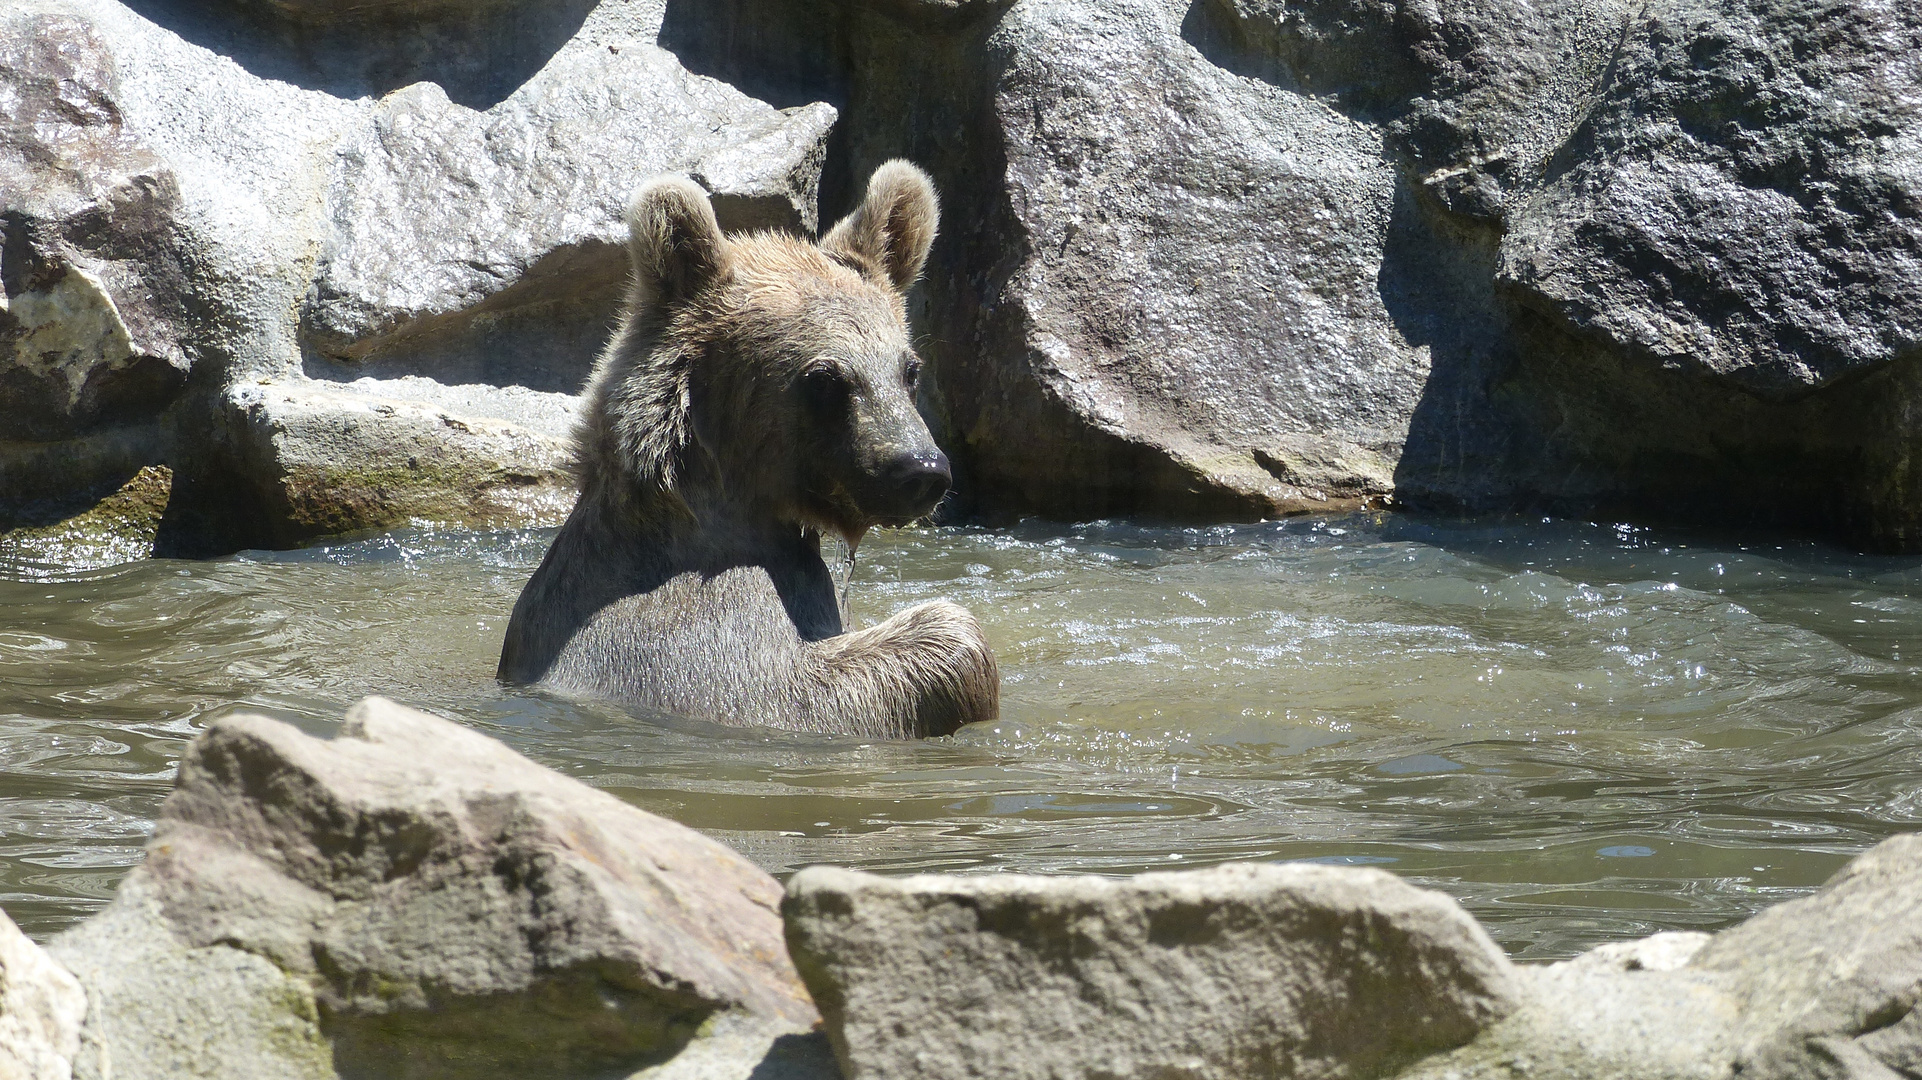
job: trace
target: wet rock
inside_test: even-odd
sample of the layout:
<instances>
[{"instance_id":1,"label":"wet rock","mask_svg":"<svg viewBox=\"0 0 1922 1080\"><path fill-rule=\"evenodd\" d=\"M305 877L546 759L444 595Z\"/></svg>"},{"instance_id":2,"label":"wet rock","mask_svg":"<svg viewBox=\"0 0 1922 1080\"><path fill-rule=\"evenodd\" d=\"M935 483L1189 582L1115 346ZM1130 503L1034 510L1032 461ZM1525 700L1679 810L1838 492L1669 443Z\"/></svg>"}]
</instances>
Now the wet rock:
<instances>
[{"instance_id":1,"label":"wet rock","mask_svg":"<svg viewBox=\"0 0 1922 1080\"><path fill-rule=\"evenodd\" d=\"M780 885L725 847L548 770L461 726L375 698L354 707L338 738L325 742L258 715L221 718L189 748L143 865L128 878L110 909L55 941L54 952L76 972L93 1000L80 1076L136 1077L227 1076L491 1077L616 1075L673 1061L688 1047L722 1077L754 1051L806 1061L781 1035L806 1033L817 1017L784 951L777 913Z\"/></svg>"},{"instance_id":2,"label":"wet rock","mask_svg":"<svg viewBox=\"0 0 1922 1080\"><path fill-rule=\"evenodd\" d=\"M0 16L0 396L9 404L3 438L57 440L109 422L154 415L180 390L192 362L181 342L192 301L184 277L179 195L174 174L126 121L113 51L88 21L62 12L11 9Z\"/></svg>"},{"instance_id":3,"label":"wet rock","mask_svg":"<svg viewBox=\"0 0 1922 1080\"><path fill-rule=\"evenodd\" d=\"M0 912L0 1075L12 1080L68 1080L79 1045L79 1031L87 1010L87 1001L78 980L37 945L26 937L10 919Z\"/></svg>"},{"instance_id":4,"label":"wet rock","mask_svg":"<svg viewBox=\"0 0 1922 1080\"><path fill-rule=\"evenodd\" d=\"M1922 9L1878 0L1667 0L1649 6L1630 26L1603 94L1543 188L1513 215L1503 248L1498 282L1513 300L1631 358L1724 379L1753 393L1776 397L1798 394L1915 354L1922 348L1922 179L1912 165L1922 146Z\"/></svg>"},{"instance_id":5,"label":"wet rock","mask_svg":"<svg viewBox=\"0 0 1922 1080\"><path fill-rule=\"evenodd\" d=\"M821 1008L837 1054L848 1076L1051 1077L1099 1074L1115 1078L1369 1076L1411 1058L1466 1042L1513 1007L1518 982L1514 969L1478 925L1447 896L1410 887L1384 872L1297 864L1242 864L1189 873L1144 874L1128 879L971 875L891 878L813 867L791 878L784 907L791 953Z\"/></svg>"},{"instance_id":6,"label":"wet rock","mask_svg":"<svg viewBox=\"0 0 1922 1080\"><path fill-rule=\"evenodd\" d=\"M22 508L14 517L59 515L59 519L45 524L18 524L0 533L0 563L8 573L31 577L105 567L151 557L171 494L173 471L166 466L144 466L116 490L76 513L65 500Z\"/></svg>"},{"instance_id":7,"label":"wet rock","mask_svg":"<svg viewBox=\"0 0 1922 1080\"><path fill-rule=\"evenodd\" d=\"M253 542L265 546L288 546L316 536L381 528L421 520L484 528L555 525L564 519L574 500L569 441L577 399L572 396L481 385L447 387L426 378L364 379L348 384L301 381L242 385L233 392L230 424L241 461L245 498L262 509L270 531Z\"/></svg>"}]
</instances>

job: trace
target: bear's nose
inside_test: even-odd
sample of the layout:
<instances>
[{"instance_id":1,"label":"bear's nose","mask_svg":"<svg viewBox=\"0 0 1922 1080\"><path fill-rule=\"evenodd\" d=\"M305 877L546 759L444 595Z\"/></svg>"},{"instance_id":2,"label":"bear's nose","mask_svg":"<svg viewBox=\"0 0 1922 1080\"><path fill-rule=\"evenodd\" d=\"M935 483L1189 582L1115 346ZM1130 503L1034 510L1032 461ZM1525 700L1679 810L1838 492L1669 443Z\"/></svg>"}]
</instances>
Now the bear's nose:
<instances>
[{"instance_id":1,"label":"bear's nose","mask_svg":"<svg viewBox=\"0 0 1922 1080\"><path fill-rule=\"evenodd\" d=\"M948 459L941 451L936 451L910 454L896 459L887 469L886 478L901 494L904 501L917 507L930 508L946 493L951 481L951 473Z\"/></svg>"}]
</instances>

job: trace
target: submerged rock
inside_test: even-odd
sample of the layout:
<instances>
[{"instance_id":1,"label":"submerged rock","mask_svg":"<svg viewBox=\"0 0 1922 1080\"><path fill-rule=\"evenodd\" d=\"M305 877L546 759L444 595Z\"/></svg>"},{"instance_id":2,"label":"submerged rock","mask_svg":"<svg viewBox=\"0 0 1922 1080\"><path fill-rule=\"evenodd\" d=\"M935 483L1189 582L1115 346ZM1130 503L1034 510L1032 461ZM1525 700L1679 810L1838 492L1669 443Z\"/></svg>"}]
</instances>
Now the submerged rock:
<instances>
[{"instance_id":1,"label":"submerged rock","mask_svg":"<svg viewBox=\"0 0 1922 1080\"><path fill-rule=\"evenodd\" d=\"M1241 864L1188 873L1149 873L1126 879L1008 875L917 876L899 880L817 867L794 875L784 905L790 950L821 1009L842 1067L850 1077L1061 1077L1095 1075L1123 1080L1173 1076L1227 1080L1303 1076L1370 1076L1427 1053L1463 1044L1514 1007L1519 983L1513 967L1472 918L1446 895L1415 888L1384 872L1301 864Z\"/></svg>"},{"instance_id":2,"label":"submerged rock","mask_svg":"<svg viewBox=\"0 0 1922 1080\"><path fill-rule=\"evenodd\" d=\"M673 1061L685 1049L747 1076L755 1053L808 1057L783 1035L806 1036L817 1015L782 946L778 883L726 847L535 764L461 726L375 698L356 706L336 740L320 740L262 716L221 718L190 747L143 864L128 878L111 908L56 940L52 950L78 974L92 1001L78 1074L84 1077L279 1076L442 1077L599 1076Z\"/></svg>"},{"instance_id":3,"label":"submerged rock","mask_svg":"<svg viewBox=\"0 0 1922 1080\"><path fill-rule=\"evenodd\" d=\"M151 556L171 494L173 473L167 466L146 466L105 497L78 511L68 500L26 508L36 513L12 515L17 525L0 533L0 564L7 572L29 577L106 567ZM57 517L44 524L32 524L33 517Z\"/></svg>"},{"instance_id":4,"label":"submerged rock","mask_svg":"<svg viewBox=\"0 0 1922 1080\"><path fill-rule=\"evenodd\" d=\"M0 913L0 1076L12 1080L69 1080L79 1045L79 1034L88 1002L78 980L36 944L25 937L11 919Z\"/></svg>"}]
</instances>

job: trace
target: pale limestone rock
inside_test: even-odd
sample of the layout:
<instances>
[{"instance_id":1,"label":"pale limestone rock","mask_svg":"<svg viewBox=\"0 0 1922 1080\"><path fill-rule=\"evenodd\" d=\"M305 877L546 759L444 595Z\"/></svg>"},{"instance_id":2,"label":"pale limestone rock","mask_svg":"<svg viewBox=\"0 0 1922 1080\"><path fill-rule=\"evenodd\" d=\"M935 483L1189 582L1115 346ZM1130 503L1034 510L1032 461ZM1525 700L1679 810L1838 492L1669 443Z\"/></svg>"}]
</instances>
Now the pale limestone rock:
<instances>
[{"instance_id":1,"label":"pale limestone rock","mask_svg":"<svg viewBox=\"0 0 1922 1080\"><path fill-rule=\"evenodd\" d=\"M1410 886L1382 871L1302 864L1240 864L1187 873L1151 873L1125 879L1012 875L915 876L898 880L825 867L804 870L791 879L784 907L790 951L821 1008L839 1060L848 1077L1063 1078L1254 1080L1265 1077L1366 1077L1421 1055L1464 1043L1514 1007L1519 984L1515 969L1477 924L1450 897Z\"/></svg>"},{"instance_id":2,"label":"pale limestone rock","mask_svg":"<svg viewBox=\"0 0 1922 1080\"><path fill-rule=\"evenodd\" d=\"M13 921L0 912L0 1080L68 1080L79 1045L79 1034L87 1009L87 999L77 979L20 931Z\"/></svg>"}]
</instances>

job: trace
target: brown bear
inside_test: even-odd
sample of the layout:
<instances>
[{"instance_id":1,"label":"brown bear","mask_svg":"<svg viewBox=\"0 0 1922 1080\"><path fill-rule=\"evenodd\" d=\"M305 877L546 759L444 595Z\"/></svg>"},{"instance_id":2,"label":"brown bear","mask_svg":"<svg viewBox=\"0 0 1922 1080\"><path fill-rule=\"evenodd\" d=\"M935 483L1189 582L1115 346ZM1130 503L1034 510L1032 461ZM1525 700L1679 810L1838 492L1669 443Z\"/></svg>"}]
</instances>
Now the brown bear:
<instances>
[{"instance_id":1,"label":"brown bear","mask_svg":"<svg viewBox=\"0 0 1922 1080\"><path fill-rule=\"evenodd\" d=\"M936 230L939 206L927 175L902 160L874 172L863 203L816 244L777 232L723 236L705 192L686 178L658 178L639 192L628 213L633 280L619 326L590 379L575 439L579 501L515 605L498 668L502 680L735 724L884 737L935 736L998 715L998 672L984 634L966 609L941 600L908 609L871 628L845 633L834 584L819 550L822 532L840 533L853 545L873 525L903 525L930 512L947 491L951 471L912 401L920 364L909 342L903 293L920 275Z\"/></svg>"}]
</instances>

